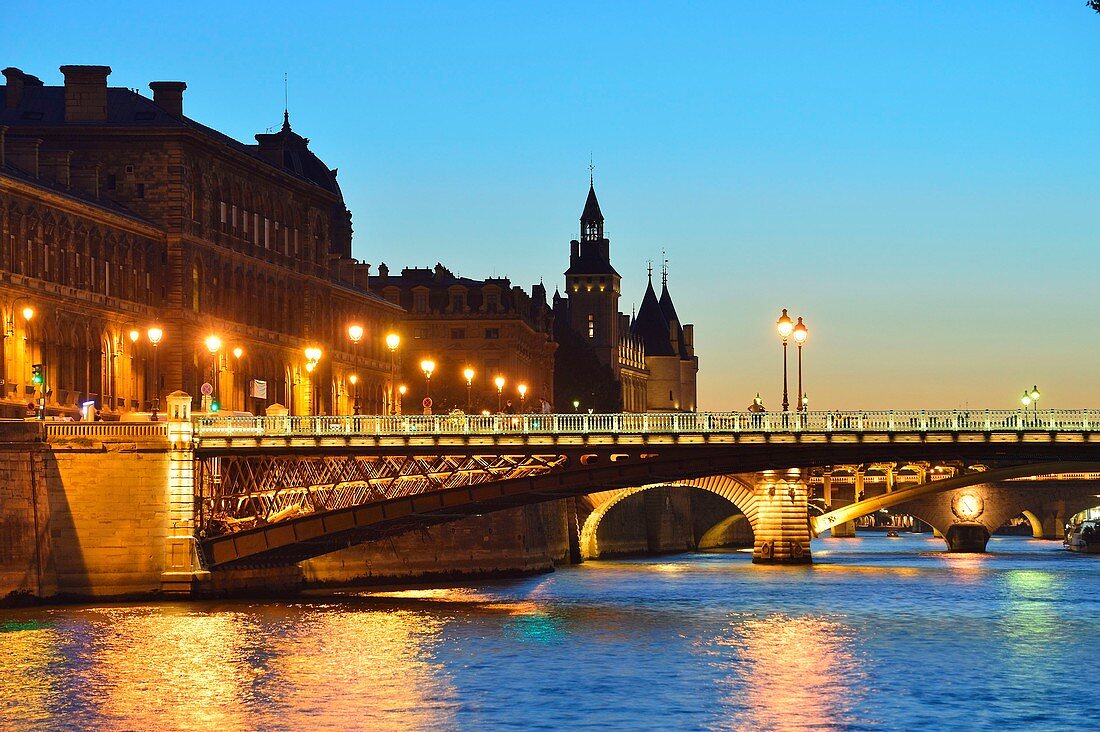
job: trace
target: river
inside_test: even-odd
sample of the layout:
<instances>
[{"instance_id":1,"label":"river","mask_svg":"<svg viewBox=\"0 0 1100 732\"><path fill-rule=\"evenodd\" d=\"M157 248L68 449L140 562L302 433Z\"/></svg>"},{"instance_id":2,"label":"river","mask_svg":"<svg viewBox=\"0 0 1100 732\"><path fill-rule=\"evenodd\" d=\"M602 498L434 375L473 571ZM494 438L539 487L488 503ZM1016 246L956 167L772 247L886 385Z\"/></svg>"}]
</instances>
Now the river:
<instances>
[{"instance_id":1,"label":"river","mask_svg":"<svg viewBox=\"0 0 1100 732\"><path fill-rule=\"evenodd\" d=\"M814 540L814 566L794 568L753 566L747 552L705 553L616 561L595 561L536 577L416 590L308 595L291 600L117 604L0 610L0 728L141 730L350 729L845 729L1095 729L1098 717L1096 639L1100 637L1100 557L1069 554L1058 543L995 536L986 555L948 555L941 540L920 536Z\"/></svg>"}]
</instances>

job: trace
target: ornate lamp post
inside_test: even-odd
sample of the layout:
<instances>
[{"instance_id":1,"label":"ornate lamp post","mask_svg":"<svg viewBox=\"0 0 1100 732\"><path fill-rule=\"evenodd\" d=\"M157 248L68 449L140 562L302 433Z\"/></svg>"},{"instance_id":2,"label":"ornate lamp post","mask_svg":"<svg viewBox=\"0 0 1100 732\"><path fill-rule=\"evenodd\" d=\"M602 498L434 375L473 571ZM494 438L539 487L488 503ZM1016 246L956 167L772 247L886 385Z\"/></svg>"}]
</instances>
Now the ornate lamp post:
<instances>
[{"instance_id":1,"label":"ornate lamp post","mask_svg":"<svg viewBox=\"0 0 1100 732\"><path fill-rule=\"evenodd\" d=\"M802 349L808 335L808 330L804 323L802 317L798 317L797 322L793 328L792 334L797 346L797 356L798 386L796 411L803 412L802 395Z\"/></svg>"},{"instance_id":2,"label":"ornate lamp post","mask_svg":"<svg viewBox=\"0 0 1100 732\"><path fill-rule=\"evenodd\" d=\"M394 395L395 385L396 351L400 343L400 336L395 333L391 333L386 336L385 342L390 352L390 375L389 392L390 412L396 414L395 400Z\"/></svg>"},{"instance_id":3,"label":"ornate lamp post","mask_svg":"<svg viewBox=\"0 0 1100 732\"><path fill-rule=\"evenodd\" d=\"M467 386L467 412L469 413L472 408L472 380L475 375L474 369L470 367L466 367L463 372L463 376L465 377Z\"/></svg>"},{"instance_id":4,"label":"ornate lamp post","mask_svg":"<svg viewBox=\"0 0 1100 732\"><path fill-rule=\"evenodd\" d=\"M1033 408L1035 416L1037 420L1037 403L1041 395L1036 385L1033 385L1032 389L1029 394Z\"/></svg>"},{"instance_id":5,"label":"ornate lamp post","mask_svg":"<svg viewBox=\"0 0 1100 732\"><path fill-rule=\"evenodd\" d=\"M782 410L786 413L789 409L788 389L787 366L787 351L788 339L792 332L794 326L793 322L787 313L787 309L783 309L781 316L777 321L777 330L782 340L783 356L783 389Z\"/></svg>"},{"instance_id":6,"label":"ornate lamp post","mask_svg":"<svg viewBox=\"0 0 1100 732\"><path fill-rule=\"evenodd\" d=\"M525 404L525 398L528 388L525 383L520 383L517 387L520 397L520 410L521 414L524 410Z\"/></svg>"},{"instance_id":7,"label":"ornate lamp post","mask_svg":"<svg viewBox=\"0 0 1100 732\"><path fill-rule=\"evenodd\" d=\"M503 376L499 375L495 377L494 382L497 388L498 392L498 413L502 412L502 391L504 386L506 382Z\"/></svg>"},{"instance_id":8,"label":"ornate lamp post","mask_svg":"<svg viewBox=\"0 0 1100 732\"><path fill-rule=\"evenodd\" d=\"M426 388L425 396L426 400L430 400L430 380L436 365L434 361L430 359L425 359L420 362L420 367L425 376ZM425 413L430 414L431 406L425 406Z\"/></svg>"},{"instance_id":9,"label":"ornate lamp post","mask_svg":"<svg viewBox=\"0 0 1100 732\"><path fill-rule=\"evenodd\" d=\"M241 377L242 359L244 355L243 347L237 346L231 352L235 360L235 364L233 380L235 387L237 382ZM246 396L247 390L245 385L242 381L240 388L241 398L240 407L243 412L245 410L247 397Z\"/></svg>"},{"instance_id":10,"label":"ornate lamp post","mask_svg":"<svg viewBox=\"0 0 1100 732\"><path fill-rule=\"evenodd\" d=\"M308 412L311 414L315 412L315 404L314 383L312 374L322 356L322 350L317 347L308 347L304 349L304 354L307 360L305 368L309 376L309 399Z\"/></svg>"},{"instance_id":11,"label":"ornate lamp post","mask_svg":"<svg viewBox=\"0 0 1100 732\"><path fill-rule=\"evenodd\" d=\"M580 401L578 399L574 399L572 403L572 404L574 408L574 412L577 413L579 412Z\"/></svg>"},{"instance_id":12,"label":"ornate lamp post","mask_svg":"<svg viewBox=\"0 0 1100 732\"><path fill-rule=\"evenodd\" d=\"M398 387L398 389L397 414L402 414L403 398L407 391L407 387L403 384Z\"/></svg>"},{"instance_id":13,"label":"ornate lamp post","mask_svg":"<svg viewBox=\"0 0 1100 732\"><path fill-rule=\"evenodd\" d=\"M354 390L354 398L353 415L360 415L360 408L358 380L358 376L354 373L347 377Z\"/></svg>"},{"instance_id":14,"label":"ornate lamp post","mask_svg":"<svg viewBox=\"0 0 1100 732\"><path fill-rule=\"evenodd\" d=\"M212 379L211 383L213 390L210 406L210 411L217 411L218 400L219 396L219 352L222 346L222 341L217 335L211 334L205 340L205 344L212 357Z\"/></svg>"},{"instance_id":15,"label":"ornate lamp post","mask_svg":"<svg viewBox=\"0 0 1100 732\"><path fill-rule=\"evenodd\" d=\"M151 417L152 421L156 421L159 409L159 371L158 348L159 344L163 337L163 330L159 327L155 325L148 329L147 336L153 347L153 385ZM140 335L135 329L130 335L132 342L136 342L136 337Z\"/></svg>"}]
</instances>

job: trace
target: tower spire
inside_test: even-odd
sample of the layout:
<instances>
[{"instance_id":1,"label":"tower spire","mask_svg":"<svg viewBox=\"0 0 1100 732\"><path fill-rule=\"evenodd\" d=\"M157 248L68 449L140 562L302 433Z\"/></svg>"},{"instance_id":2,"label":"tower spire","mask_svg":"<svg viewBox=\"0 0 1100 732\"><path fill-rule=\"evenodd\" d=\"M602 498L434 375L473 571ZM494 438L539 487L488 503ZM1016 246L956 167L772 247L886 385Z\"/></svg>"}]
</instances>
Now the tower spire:
<instances>
[{"instance_id":1,"label":"tower spire","mask_svg":"<svg viewBox=\"0 0 1100 732\"><path fill-rule=\"evenodd\" d=\"M648 277L650 284L652 283L653 263L650 258L647 262L647 267Z\"/></svg>"},{"instance_id":2,"label":"tower spire","mask_svg":"<svg viewBox=\"0 0 1100 732\"><path fill-rule=\"evenodd\" d=\"M668 266L669 262L666 253L666 251L662 248L662 287L667 289L668 270Z\"/></svg>"},{"instance_id":3,"label":"tower spire","mask_svg":"<svg viewBox=\"0 0 1100 732\"><path fill-rule=\"evenodd\" d=\"M593 155L590 150L590 161L589 165L590 177L590 187L594 187L594 168Z\"/></svg>"}]
</instances>

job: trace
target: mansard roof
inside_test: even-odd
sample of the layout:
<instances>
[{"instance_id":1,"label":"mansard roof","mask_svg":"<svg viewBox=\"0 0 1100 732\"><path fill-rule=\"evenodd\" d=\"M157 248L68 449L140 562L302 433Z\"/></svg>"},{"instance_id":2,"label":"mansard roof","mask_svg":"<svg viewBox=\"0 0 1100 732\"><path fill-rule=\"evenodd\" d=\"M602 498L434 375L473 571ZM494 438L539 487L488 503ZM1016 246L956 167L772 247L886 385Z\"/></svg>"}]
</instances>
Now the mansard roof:
<instances>
[{"instance_id":1,"label":"mansard roof","mask_svg":"<svg viewBox=\"0 0 1100 732\"><path fill-rule=\"evenodd\" d=\"M236 151L271 165L275 162L261 153L262 144L246 144L186 116L177 117L164 110L152 100L131 89L120 87L106 87L106 119L99 121L65 121L65 86L47 86L28 75L32 82L25 85L19 103L11 109L7 104L8 87L0 85L0 125L10 127L10 134L18 134L21 128L65 127L74 129L113 126L148 130L161 129L189 130ZM285 114L283 129L273 135L256 135L281 144L283 148L282 166L274 164L290 175L309 182L331 193L341 196L335 170L328 168L308 147L309 140L293 133Z\"/></svg>"}]
</instances>

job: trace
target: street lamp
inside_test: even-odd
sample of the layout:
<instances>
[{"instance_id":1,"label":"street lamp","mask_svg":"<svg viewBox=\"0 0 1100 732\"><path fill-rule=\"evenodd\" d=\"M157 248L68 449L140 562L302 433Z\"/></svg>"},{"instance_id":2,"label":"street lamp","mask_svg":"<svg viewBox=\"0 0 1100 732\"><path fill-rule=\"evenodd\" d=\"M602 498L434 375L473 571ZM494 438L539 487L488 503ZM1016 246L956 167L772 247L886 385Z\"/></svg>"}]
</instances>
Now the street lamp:
<instances>
[{"instance_id":1,"label":"street lamp","mask_svg":"<svg viewBox=\"0 0 1100 732\"><path fill-rule=\"evenodd\" d=\"M238 379L242 382L240 386L241 400L240 404L243 412L247 407L247 388L241 375L241 360L244 354L243 348L238 346L231 350L236 362L233 374L234 387L237 385Z\"/></svg>"},{"instance_id":2,"label":"street lamp","mask_svg":"<svg viewBox=\"0 0 1100 732\"><path fill-rule=\"evenodd\" d=\"M777 330L782 340L783 354L783 390L782 409L785 413L789 410L787 368L787 351L788 339L792 332L794 325L787 313L787 309L783 309L781 316L777 321Z\"/></svg>"},{"instance_id":3,"label":"street lamp","mask_svg":"<svg viewBox=\"0 0 1100 732\"><path fill-rule=\"evenodd\" d=\"M397 414L402 414L403 398L407 391L407 387L403 384L398 387L398 391Z\"/></svg>"},{"instance_id":4,"label":"street lamp","mask_svg":"<svg viewBox=\"0 0 1100 732\"><path fill-rule=\"evenodd\" d=\"M798 376L798 404L796 408L799 412L803 410L802 399L802 348L808 336L808 330L804 323L802 317L798 317L797 322L792 330L792 334L797 346Z\"/></svg>"},{"instance_id":5,"label":"street lamp","mask_svg":"<svg viewBox=\"0 0 1100 732\"><path fill-rule=\"evenodd\" d=\"M1032 389L1029 395L1031 399L1032 404L1036 418L1037 418L1037 403L1040 397L1040 393L1036 385L1033 385Z\"/></svg>"},{"instance_id":6,"label":"street lamp","mask_svg":"<svg viewBox=\"0 0 1100 732\"><path fill-rule=\"evenodd\" d=\"M498 413L502 412L502 391L505 384L505 378L499 375L495 377L494 382L498 390Z\"/></svg>"},{"instance_id":7,"label":"street lamp","mask_svg":"<svg viewBox=\"0 0 1100 732\"><path fill-rule=\"evenodd\" d=\"M574 399L572 403L572 404L574 408L574 412L577 413L579 410L580 401L578 399Z\"/></svg>"},{"instance_id":8,"label":"street lamp","mask_svg":"<svg viewBox=\"0 0 1100 732\"><path fill-rule=\"evenodd\" d=\"M147 336L153 347L153 381L154 383L151 416L152 421L156 421L159 408L159 371L158 346L163 337L163 330L159 327L155 325L147 329ZM130 334L131 340L136 342L138 334L137 330L132 330Z\"/></svg>"},{"instance_id":9,"label":"street lamp","mask_svg":"<svg viewBox=\"0 0 1100 732\"><path fill-rule=\"evenodd\" d=\"M360 415L360 402L359 397L358 376L355 374L351 374L348 378L354 389L354 400L353 415Z\"/></svg>"},{"instance_id":10,"label":"street lamp","mask_svg":"<svg viewBox=\"0 0 1100 732\"><path fill-rule=\"evenodd\" d=\"M525 398L528 388L525 383L520 383L517 387L520 397L521 403L520 407L520 411L523 412L525 404Z\"/></svg>"},{"instance_id":11,"label":"street lamp","mask_svg":"<svg viewBox=\"0 0 1100 732\"><path fill-rule=\"evenodd\" d=\"M400 343L400 338L398 334L394 333L389 333L385 339L386 345L390 352L390 364L391 368L389 390L390 412L396 414L394 395L395 383L395 353Z\"/></svg>"},{"instance_id":12,"label":"street lamp","mask_svg":"<svg viewBox=\"0 0 1100 732\"><path fill-rule=\"evenodd\" d=\"M205 340L205 344L212 357L212 380L213 394L210 405L210 411L217 411L218 398L219 394L219 374L218 353L222 346L222 341L217 335L211 334Z\"/></svg>"},{"instance_id":13,"label":"street lamp","mask_svg":"<svg viewBox=\"0 0 1100 732\"><path fill-rule=\"evenodd\" d=\"M472 409L472 380L475 375L474 369L470 367L466 367L463 372L463 376L465 377L467 386L467 413Z\"/></svg>"},{"instance_id":14,"label":"street lamp","mask_svg":"<svg viewBox=\"0 0 1100 732\"><path fill-rule=\"evenodd\" d=\"M431 377L436 365L434 361L430 359L425 359L420 362L420 367L425 376L426 386L426 397L425 401L429 403L425 405L426 414L430 408L430 382Z\"/></svg>"},{"instance_id":15,"label":"street lamp","mask_svg":"<svg viewBox=\"0 0 1100 732\"><path fill-rule=\"evenodd\" d=\"M307 360L305 367L309 377L310 394L309 395L309 413L315 412L314 406L315 400L313 379L312 374L322 356L322 350L317 347L308 347L304 349L304 354Z\"/></svg>"}]
</instances>

